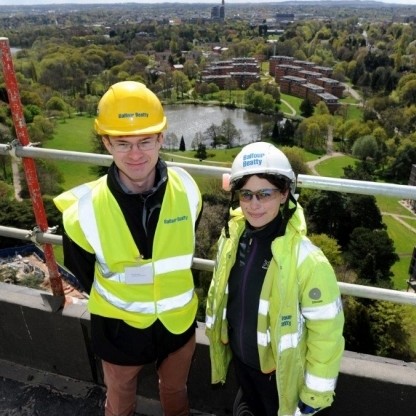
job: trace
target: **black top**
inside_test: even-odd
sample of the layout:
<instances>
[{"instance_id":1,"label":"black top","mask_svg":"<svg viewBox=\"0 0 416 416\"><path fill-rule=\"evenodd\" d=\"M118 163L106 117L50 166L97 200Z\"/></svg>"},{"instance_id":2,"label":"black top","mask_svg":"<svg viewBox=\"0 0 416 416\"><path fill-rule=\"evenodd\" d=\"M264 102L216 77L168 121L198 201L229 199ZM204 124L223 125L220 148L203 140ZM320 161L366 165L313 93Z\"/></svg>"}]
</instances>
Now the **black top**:
<instances>
[{"instance_id":1,"label":"black top","mask_svg":"<svg viewBox=\"0 0 416 416\"><path fill-rule=\"evenodd\" d=\"M274 220L261 229L255 230L247 222L245 230L240 238L235 263L230 273L228 284L227 318L229 327L229 338L232 351L242 362L251 367L260 370L257 339L257 330L258 312L260 296L265 276L272 257L271 244L278 235L281 222L280 213Z\"/></svg>"},{"instance_id":2,"label":"black top","mask_svg":"<svg viewBox=\"0 0 416 416\"><path fill-rule=\"evenodd\" d=\"M186 343L194 333L196 325L194 324L182 334L176 335L169 332L159 320L146 329L135 328L118 319L113 319L91 314L91 333L93 349L98 356L106 361L120 365L140 365L156 361L160 363L169 353L175 351ZM118 176L118 170L114 163L109 168L107 182L110 191L118 202L140 254L146 259L151 258L153 241L168 178L167 171L167 165L159 159L156 170L155 186L147 192L140 194L129 193L122 186ZM73 241L64 233L63 239L64 255L64 264L77 278L87 293L91 291L94 275L95 255L84 250ZM111 212L109 212L107 221L112 222Z\"/></svg>"}]
</instances>

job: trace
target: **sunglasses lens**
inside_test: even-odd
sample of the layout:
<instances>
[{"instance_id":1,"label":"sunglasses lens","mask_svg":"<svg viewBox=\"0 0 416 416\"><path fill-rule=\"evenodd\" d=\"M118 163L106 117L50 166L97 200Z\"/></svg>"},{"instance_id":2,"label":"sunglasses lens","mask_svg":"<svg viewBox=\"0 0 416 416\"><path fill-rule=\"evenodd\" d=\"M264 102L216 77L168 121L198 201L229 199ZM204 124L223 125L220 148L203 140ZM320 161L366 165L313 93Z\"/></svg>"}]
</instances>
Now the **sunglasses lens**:
<instances>
[{"instance_id":1,"label":"sunglasses lens","mask_svg":"<svg viewBox=\"0 0 416 416\"><path fill-rule=\"evenodd\" d=\"M261 200L267 201L273 198L276 192L280 190L271 188L272 189L262 189L255 192L248 190L243 189L238 191L238 196L240 201L247 202L251 201L255 195L258 201L263 201Z\"/></svg>"},{"instance_id":2,"label":"sunglasses lens","mask_svg":"<svg viewBox=\"0 0 416 416\"><path fill-rule=\"evenodd\" d=\"M257 198L260 200L269 199L273 194L273 190L271 189L263 189L265 190L261 190L257 192L256 191Z\"/></svg>"},{"instance_id":3,"label":"sunglasses lens","mask_svg":"<svg viewBox=\"0 0 416 416\"><path fill-rule=\"evenodd\" d=\"M252 200L254 194L253 193L253 192L246 190L240 190L239 193L239 198L242 202L243 201L247 202Z\"/></svg>"}]
</instances>

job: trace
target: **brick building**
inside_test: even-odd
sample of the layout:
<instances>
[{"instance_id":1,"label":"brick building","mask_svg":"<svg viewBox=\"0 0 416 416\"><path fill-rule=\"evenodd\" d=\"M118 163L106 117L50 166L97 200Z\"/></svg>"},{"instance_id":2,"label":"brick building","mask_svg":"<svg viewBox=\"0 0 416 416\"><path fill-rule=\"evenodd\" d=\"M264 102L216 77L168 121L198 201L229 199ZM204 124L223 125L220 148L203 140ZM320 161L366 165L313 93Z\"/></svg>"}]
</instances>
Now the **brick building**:
<instances>
[{"instance_id":1,"label":"brick building","mask_svg":"<svg viewBox=\"0 0 416 416\"><path fill-rule=\"evenodd\" d=\"M286 94L295 96L304 99L309 99L315 106L320 101L324 101L330 112L334 113L339 107L338 97L332 94L327 92L323 86L318 85L308 82L305 78L296 76L284 76L280 81L280 91Z\"/></svg>"},{"instance_id":2,"label":"brick building","mask_svg":"<svg viewBox=\"0 0 416 416\"><path fill-rule=\"evenodd\" d=\"M280 84L280 92L296 96L303 99L308 98L314 104L323 100L332 114L339 106L338 99L343 97L344 87L339 81L331 78L333 72L332 68L316 65L312 62L308 61L296 60L294 58L286 56L271 56L269 64L269 73L275 77L275 81Z\"/></svg>"},{"instance_id":3,"label":"brick building","mask_svg":"<svg viewBox=\"0 0 416 416\"><path fill-rule=\"evenodd\" d=\"M271 56L269 60L269 74L273 76L275 76L275 71L277 66L280 65L286 64L290 64L294 61L294 57L276 55L275 56Z\"/></svg>"},{"instance_id":4,"label":"brick building","mask_svg":"<svg viewBox=\"0 0 416 416\"><path fill-rule=\"evenodd\" d=\"M225 61L218 61L213 63L204 70L202 74L202 82L209 83L215 83L220 89L224 89L226 86L226 80L230 79L235 81L240 89L246 89L253 83L260 81L260 66L258 62L255 58L243 57Z\"/></svg>"}]
</instances>

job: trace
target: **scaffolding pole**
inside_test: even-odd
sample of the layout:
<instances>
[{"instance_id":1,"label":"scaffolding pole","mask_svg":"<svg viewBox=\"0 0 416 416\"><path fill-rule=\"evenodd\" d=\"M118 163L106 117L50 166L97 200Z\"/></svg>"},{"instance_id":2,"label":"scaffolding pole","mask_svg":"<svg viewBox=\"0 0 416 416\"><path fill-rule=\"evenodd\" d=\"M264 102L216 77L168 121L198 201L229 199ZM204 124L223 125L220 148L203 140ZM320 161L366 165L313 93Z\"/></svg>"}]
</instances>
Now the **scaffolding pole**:
<instances>
[{"instance_id":1,"label":"scaffolding pole","mask_svg":"<svg viewBox=\"0 0 416 416\"><path fill-rule=\"evenodd\" d=\"M8 38L0 37L0 55L4 79L8 96L9 104L17 139L21 146L30 146L29 135L25 121L15 72L11 53ZM26 179L32 203L37 226L42 233L46 233L49 229L37 174L35 162L32 158L27 158L23 157L22 160ZM43 249L45 256L45 261L48 269L51 288L53 295L64 299L64 293L62 281L51 244L44 244Z\"/></svg>"}]
</instances>

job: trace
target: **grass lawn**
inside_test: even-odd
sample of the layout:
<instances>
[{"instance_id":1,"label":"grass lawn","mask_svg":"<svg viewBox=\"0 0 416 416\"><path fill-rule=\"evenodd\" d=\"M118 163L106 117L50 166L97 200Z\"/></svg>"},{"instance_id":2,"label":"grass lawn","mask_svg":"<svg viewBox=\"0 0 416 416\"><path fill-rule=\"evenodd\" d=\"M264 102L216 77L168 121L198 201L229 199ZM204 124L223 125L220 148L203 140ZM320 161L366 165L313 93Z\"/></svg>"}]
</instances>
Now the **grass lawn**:
<instances>
[{"instance_id":1,"label":"grass lawn","mask_svg":"<svg viewBox=\"0 0 416 416\"><path fill-rule=\"evenodd\" d=\"M361 107L354 105L349 105L348 108L347 113L347 117L346 115L347 120L351 120L354 119L358 120L362 120L363 111Z\"/></svg>"},{"instance_id":2,"label":"grass lawn","mask_svg":"<svg viewBox=\"0 0 416 416\"><path fill-rule=\"evenodd\" d=\"M92 152L93 128L93 118L85 117L77 117L63 121L58 121L56 132L53 139L44 144L44 148L50 148L64 150L87 152ZM91 164L62 161L54 161L56 165L63 174L64 178L63 189L69 189L80 184L94 179L95 177L90 171Z\"/></svg>"},{"instance_id":3,"label":"grass lawn","mask_svg":"<svg viewBox=\"0 0 416 416\"><path fill-rule=\"evenodd\" d=\"M339 156L327 159L326 159L316 165L315 168L319 175L327 177L334 177L339 178L344 176L344 172L343 168L349 165L354 166L356 158L355 160L353 157L348 156Z\"/></svg>"},{"instance_id":4,"label":"grass lawn","mask_svg":"<svg viewBox=\"0 0 416 416\"><path fill-rule=\"evenodd\" d=\"M391 216L387 215L383 215L383 221L387 226L387 230L389 237L393 240L396 251L400 258L401 259L392 266L394 288L401 290L408 288L406 282L408 278L408 271L412 254L416 239L416 233L410 230Z\"/></svg>"},{"instance_id":5,"label":"grass lawn","mask_svg":"<svg viewBox=\"0 0 416 416\"><path fill-rule=\"evenodd\" d=\"M299 108L303 100L303 99L286 94L281 93L280 95L283 100L288 102L296 111L297 114L300 114L300 108ZM283 112L283 107L282 110Z\"/></svg>"}]
</instances>

